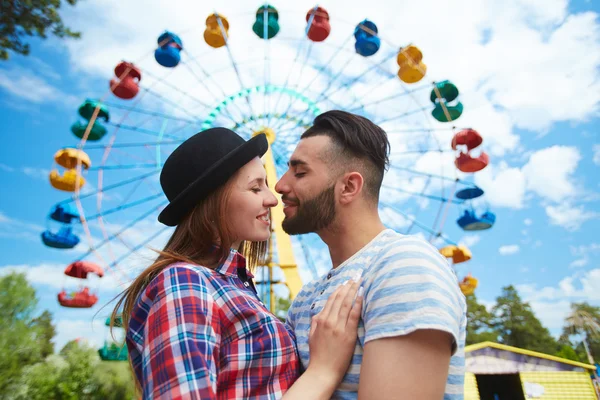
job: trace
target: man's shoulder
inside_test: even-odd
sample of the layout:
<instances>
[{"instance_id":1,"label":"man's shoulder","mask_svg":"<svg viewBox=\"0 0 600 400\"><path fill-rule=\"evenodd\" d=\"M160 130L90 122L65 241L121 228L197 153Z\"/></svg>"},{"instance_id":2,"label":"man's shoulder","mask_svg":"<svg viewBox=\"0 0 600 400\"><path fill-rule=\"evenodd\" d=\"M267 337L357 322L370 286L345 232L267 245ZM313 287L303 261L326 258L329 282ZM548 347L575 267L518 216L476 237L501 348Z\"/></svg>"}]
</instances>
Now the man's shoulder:
<instances>
[{"instance_id":1,"label":"man's shoulder","mask_svg":"<svg viewBox=\"0 0 600 400\"><path fill-rule=\"evenodd\" d=\"M447 259L441 255L438 249L419 235L405 235L392 231L380 242L378 254L373 260L373 266L381 268L392 265L397 262L418 258L423 258L428 260L445 268L449 267Z\"/></svg>"}]
</instances>

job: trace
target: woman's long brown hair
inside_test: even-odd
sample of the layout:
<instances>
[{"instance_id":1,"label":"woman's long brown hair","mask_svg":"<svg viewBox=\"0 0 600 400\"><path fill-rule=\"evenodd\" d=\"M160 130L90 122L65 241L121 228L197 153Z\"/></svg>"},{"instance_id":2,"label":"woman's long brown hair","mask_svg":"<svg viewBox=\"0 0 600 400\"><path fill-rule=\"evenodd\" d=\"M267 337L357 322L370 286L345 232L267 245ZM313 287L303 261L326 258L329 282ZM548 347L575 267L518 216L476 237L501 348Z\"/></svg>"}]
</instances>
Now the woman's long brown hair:
<instances>
[{"instance_id":1,"label":"woman's long brown hair","mask_svg":"<svg viewBox=\"0 0 600 400\"><path fill-rule=\"evenodd\" d=\"M138 276L129 287L121 293L111 316L110 330L113 331L115 319L121 313L123 327L127 333L132 310L139 296L146 288L149 283L168 266L178 261L210 268L215 268L220 262L228 257L231 247L236 239L232 235L232 226L235 222L228 219L228 205L234 176L226 184L215 191L197 205L178 225L162 251L158 250L159 254L155 261ZM246 258L247 264L250 269L264 264L268 242L264 242L242 242L240 250ZM137 377L133 373L137 389L141 389ZM213 248L215 244L219 244L219 251L215 254Z\"/></svg>"}]
</instances>

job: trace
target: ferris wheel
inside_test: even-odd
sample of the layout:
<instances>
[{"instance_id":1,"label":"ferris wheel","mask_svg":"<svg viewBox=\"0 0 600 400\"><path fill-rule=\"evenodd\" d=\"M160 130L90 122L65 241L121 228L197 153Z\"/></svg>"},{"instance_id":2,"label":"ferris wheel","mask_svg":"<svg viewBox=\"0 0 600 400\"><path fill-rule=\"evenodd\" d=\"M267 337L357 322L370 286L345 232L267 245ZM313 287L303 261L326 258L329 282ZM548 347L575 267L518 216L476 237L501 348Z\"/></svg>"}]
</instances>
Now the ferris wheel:
<instances>
[{"instance_id":1,"label":"ferris wheel","mask_svg":"<svg viewBox=\"0 0 600 400\"><path fill-rule=\"evenodd\" d=\"M489 158L480 148L483 138L474 128L457 126L463 110L458 87L449 80L432 81L427 78L427 55L407 37L400 44L379 31L375 20L345 21L319 6L300 12L279 10L268 4L230 18L216 12L207 16L205 26L199 28L156 32L156 46L117 64L105 92L86 100L73 113L74 122L64 136L74 144L57 150L54 156L55 165L49 177L52 187L70 194L64 201L49 206L48 229L41 234L45 246L61 249L84 246L87 250L67 267L68 275L82 279L82 288L77 293L60 292L58 302L65 307L92 307L99 299L85 284L87 274L114 274L122 282L130 281L151 259L140 260L139 256L149 247L160 248L172 230L157 223L156 216L167 203L158 182L161 167L170 153L189 136L214 126L228 127L247 138L266 132L271 148L263 158L271 186L285 172L290 155L300 137L318 114L334 108L364 115L386 130L391 144L390 167L384 179L380 200L380 214L385 224L404 234L419 234L434 243L455 266L472 258L470 250L447 235L448 228L470 231L489 229L494 225L496 215L485 206L483 190L472 183L471 175L488 166ZM273 310L276 287L285 287L293 298L304 283L327 270L325 247L314 234L290 237L280 228L283 215L281 200L273 212L273 236L267 265L255 273L262 299ZM473 293L478 281L469 274L460 283L463 294ZM453 157L455 162L449 169L442 158Z\"/></svg>"}]
</instances>

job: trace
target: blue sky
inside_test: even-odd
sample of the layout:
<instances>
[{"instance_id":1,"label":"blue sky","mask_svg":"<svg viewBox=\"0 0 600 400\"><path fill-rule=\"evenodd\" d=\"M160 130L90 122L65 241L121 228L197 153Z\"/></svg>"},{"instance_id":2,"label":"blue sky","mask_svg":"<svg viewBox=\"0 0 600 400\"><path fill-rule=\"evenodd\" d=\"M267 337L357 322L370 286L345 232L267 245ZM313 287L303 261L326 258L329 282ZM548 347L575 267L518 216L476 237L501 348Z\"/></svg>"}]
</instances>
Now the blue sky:
<instances>
[{"instance_id":1,"label":"blue sky","mask_svg":"<svg viewBox=\"0 0 600 400\"><path fill-rule=\"evenodd\" d=\"M470 272L479 279L478 298L490 305L505 285L514 284L551 332L558 335L571 301L586 301L600 306L599 221L600 115L600 5L587 1L559 1L529 2L514 0L500 6L488 0L458 7L373 2L370 10L346 10L337 0L323 3L332 16L331 44L310 47L302 41L303 15L313 4L305 2L288 9L280 6L281 38L270 45L270 83L287 86L314 101L339 70L345 71L334 84L341 87L339 95L316 104L322 109L350 103L353 94L364 104L392 93L400 83L381 84L386 75L367 74L359 80L352 79L369 65L347 52L319 74L318 70L352 30L351 24L368 17L377 23L384 42L380 56L400 45L415 43L423 50L429 80L451 79L460 89L465 110L456 127L474 127L484 136L483 150L491 154L491 166L473 176L460 174L459 178L474 182L486 190L486 203L497 215L497 224L490 230L467 235L454 224L461 209L451 208L442 232L454 241L467 244L473 252L473 260L456 266L460 277ZM50 187L47 176L53 166L52 157L57 149L78 144L68 127L77 119L77 108L84 99L105 97L108 103L161 112L172 117L164 132L177 131L181 138L196 131L181 119L204 119L211 108L225 96L241 90L227 52L212 52L202 41L202 28L195 25L213 10L212 6L154 0L145 18L137 18L140 4L112 1L103 5L89 1L63 11L66 22L83 33L81 41L33 40L30 57L15 56L0 65L0 133L7 144L0 149L0 252L0 273L16 270L26 272L38 291L41 309L52 310L59 330L58 345L79 336L100 344L106 334L102 323L108 309L101 309L148 260L148 252L127 259L117 268L108 268L107 277L89 282L101 297L97 306L88 311L59 308L55 295L63 287L72 288L76 284L61 274L65 266L88 250L89 244L82 229L80 246L64 252L44 247L38 235L47 227L47 215L52 205L69 196ZM249 33L254 7L241 2L226 2L217 9L230 18L231 47L246 87L265 84L264 45ZM432 137L420 131L412 135L390 133L393 157L403 167L454 177L452 153L407 156L405 151L420 149L437 150ZM142 87L152 90L137 103L118 100L106 92L115 65L121 60L139 60L143 72ZM166 28L182 35L186 63L172 73L156 65L152 56L158 35ZM382 197L430 227L440 204L390 191ZM432 119L427 112L383 126L390 132L414 127L433 129L441 147L447 151L452 133ZM385 182L400 189L437 195L450 191L436 179L426 188L424 179L390 170ZM407 98L364 111L377 122L427 103L429 89ZM104 195L102 211L159 190L155 175L142 183L144 190L125 187ZM166 121L110 106L111 120L159 132ZM105 165L121 165L156 159L154 146L139 149L113 150ZM135 246L160 229L153 215L122 236L126 245ZM106 218L106 232L115 233L146 210L134 208ZM105 171L104 186L144 173L149 169ZM120 128L114 143L156 141L155 137ZM328 270L327 255L311 236L312 257L319 273ZM106 262L128 252L124 244L114 239L112 249L103 248L101 255ZM384 221L404 232L411 222L387 210ZM309 280L313 276L296 243L302 279ZM191 78L185 67L202 76L202 70L210 71L218 84ZM259 94L249 97L256 111L269 109L264 97ZM98 169L88 173L88 192L99 186ZM82 203L87 216L95 214L97 195ZM102 164L102 149L87 150L95 167ZM228 109L232 114L249 111L243 98ZM98 223L89 223L95 244L103 237ZM294 99L285 96L281 106L294 102L290 114L299 113ZM449 39L434 32L439 26L450 27ZM287 145L293 145L294 136L285 137L285 124L280 133ZM112 126L103 141L86 145L106 144L116 129ZM160 154L163 159L174 146L163 145ZM192 98L203 100L209 107L200 107ZM384 67L395 74L393 60ZM284 156L289 149L281 144L278 151ZM164 234L150 243L159 247ZM169 100L159 102L155 93ZM223 115L216 121L228 124ZM306 89L313 75L317 79ZM147 205L157 206L161 199Z\"/></svg>"}]
</instances>

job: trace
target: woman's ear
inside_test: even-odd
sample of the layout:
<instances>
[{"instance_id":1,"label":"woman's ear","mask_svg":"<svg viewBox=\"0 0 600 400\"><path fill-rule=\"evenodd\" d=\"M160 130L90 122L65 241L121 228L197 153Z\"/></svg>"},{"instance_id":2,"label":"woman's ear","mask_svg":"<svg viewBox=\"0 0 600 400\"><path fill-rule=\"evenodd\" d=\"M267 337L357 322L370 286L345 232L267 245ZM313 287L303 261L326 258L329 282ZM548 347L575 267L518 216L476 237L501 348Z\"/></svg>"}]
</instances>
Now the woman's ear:
<instances>
[{"instance_id":1,"label":"woman's ear","mask_svg":"<svg viewBox=\"0 0 600 400\"><path fill-rule=\"evenodd\" d=\"M340 196L340 202L345 205L350 203L359 197L362 192L364 184L364 180L362 176L359 172L354 171L345 174L342 179L342 190Z\"/></svg>"}]
</instances>

